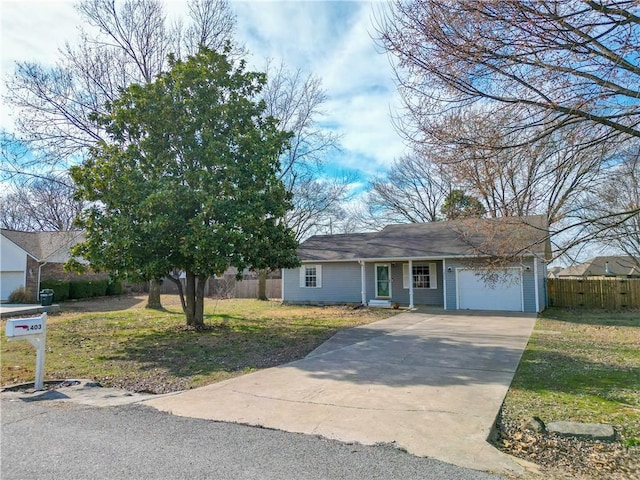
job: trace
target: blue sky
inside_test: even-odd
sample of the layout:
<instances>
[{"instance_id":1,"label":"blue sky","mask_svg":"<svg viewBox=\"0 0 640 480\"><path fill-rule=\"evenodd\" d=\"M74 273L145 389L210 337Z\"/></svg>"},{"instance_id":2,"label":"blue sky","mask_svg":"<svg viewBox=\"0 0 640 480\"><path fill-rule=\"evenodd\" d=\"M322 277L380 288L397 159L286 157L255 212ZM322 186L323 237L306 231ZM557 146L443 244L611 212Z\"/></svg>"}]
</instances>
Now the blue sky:
<instances>
[{"instance_id":1,"label":"blue sky","mask_svg":"<svg viewBox=\"0 0 640 480\"><path fill-rule=\"evenodd\" d=\"M386 54L380 52L372 38L375 34L374 19L382 4L378 2L332 1L230 1L237 16L237 35L251 52L250 65L258 70L269 57L278 63L282 60L291 68L299 68L320 78L329 98L324 107L326 114L322 121L341 136L342 151L333 155L330 161L334 170L345 169L359 172L362 181L386 169L392 161L403 153L404 144L392 126L391 115L399 105L389 60ZM34 60L45 64L54 62L59 48L66 41L75 42L80 20L73 7L74 2L66 0L36 1L5 0L0 3L2 68L3 77L12 73L15 61ZM169 16L181 16L185 9L185 1L167 0L166 5ZM4 108L0 127L11 129L12 121Z\"/></svg>"}]
</instances>

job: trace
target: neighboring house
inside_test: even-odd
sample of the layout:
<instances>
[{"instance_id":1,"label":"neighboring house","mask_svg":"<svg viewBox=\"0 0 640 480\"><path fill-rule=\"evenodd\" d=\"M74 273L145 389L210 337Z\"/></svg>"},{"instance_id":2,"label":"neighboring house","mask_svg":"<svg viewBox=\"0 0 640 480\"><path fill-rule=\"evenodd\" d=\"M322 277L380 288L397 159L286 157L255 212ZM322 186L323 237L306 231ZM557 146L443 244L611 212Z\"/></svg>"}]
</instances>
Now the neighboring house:
<instances>
[{"instance_id":1,"label":"neighboring house","mask_svg":"<svg viewBox=\"0 0 640 480\"><path fill-rule=\"evenodd\" d=\"M395 303L412 307L419 304L441 306L448 310L464 309L539 312L546 307L546 263L550 258L550 243L545 219L541 215L519 219L482 219L414 224L389 225L379 232L369 233L317 236L311 237L299 246L298 255L302 264L300 268L283 270L282 291L284 302L321 304L346 303L386 306ZM487 268L486 258L491 248L506 254L508 248L514 260L508 264Z\"/></svg>"},{"instance_id":2,"label":"neighboring house","mask_svg":"<svg viewBox=\"0 0 640 480\"><path fill-rule=\"evenodd\" d=\"M566 267L555 266L554 267L550 267L547 269L548 273L547 274L548 278L558 278L558 274Z\"/></svg>"},{"instance_id":3,"label":"neighboring house","mask_svg":"<svg viewBox=\"0 0 640 480\"><path fill-rule=\"evenodd\" d=\"M20 287L25 287L30 297L34 300L38 299L41 280L62 280L92 278L96 278L96 274L78 275L64 271L63 265L70 259L69 249L74 245L84 239L83 232L79 231L49 232L28 232L0 229L0 285L1 295L0 300L5 301L14 290Z\"/></svg>"},{"instance_id":4,"label":"neighboring house","mask_svg":"<svg viewBox=\"0 0 640 480\"><path fill-rule=\"evenodd\" d=\"M640 277L640 259L629 256L597 256L580 264L565 268L556 274L557 278L578 277Z\"/></svg>"}]
</instances>

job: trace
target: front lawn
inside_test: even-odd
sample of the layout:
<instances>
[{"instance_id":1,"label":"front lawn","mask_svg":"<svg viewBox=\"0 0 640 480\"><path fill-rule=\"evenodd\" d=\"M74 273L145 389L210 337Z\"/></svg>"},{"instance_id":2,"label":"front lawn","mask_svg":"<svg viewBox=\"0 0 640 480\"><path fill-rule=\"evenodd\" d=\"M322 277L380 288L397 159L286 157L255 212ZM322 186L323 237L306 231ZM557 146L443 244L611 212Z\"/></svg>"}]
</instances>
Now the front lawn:
<instances>
[{"instance_id":1,"label":"front lawn","mask_svg":"<svg viewBox=\"0 0 640 480\"><path fill-rule=\"evenodd\" d=\"M595 468L585 456L607 464L607 456L614 464L627 462L610 457L640 454L637 448L625 449L640 444L640 312L614 312L558 309L552 308L544 312L538 320L503 406L502 416L503 438L502 447L509 452L535 461L547 458L561 465L565 460L570 471L572 464L583 461L585 470ZM574 442L570 449L563 440L525 433L522 423L531 417L538 417L544 422L562 420L591 423L612 424L618 433L617 447L607 450L612 446L593 442ZM545 442L560 452L543 451ZM607 465L614 472L617 465ZM579 451L591 448L595 451Z\"/></svg>"},{"instance_id":2,"label":"front lawn","mask_svg":"<svg viewBox=\"0 0 640 480\"><path fill-rule=\"evenodd\" d=\"M247 299L217 300L206 299L205 310L206 331L195 331L187 328L176 296L163 296L164 311L144 310L145 297L126 297L69 303L62 306L66 313L49 317L47 327L47 350L45 379L88 378L107 386L147 392L162 393L192 388L229 378L256 369L270 367L301 358L339 330L372 322L393 315L391 310L354 309L350 307L328 307L284 306L275 301L263 302ZM2 332L1 339L2 363L2 385L34 381L35 350L26 341L8 342Z\"/></svg>"}]
</instances>

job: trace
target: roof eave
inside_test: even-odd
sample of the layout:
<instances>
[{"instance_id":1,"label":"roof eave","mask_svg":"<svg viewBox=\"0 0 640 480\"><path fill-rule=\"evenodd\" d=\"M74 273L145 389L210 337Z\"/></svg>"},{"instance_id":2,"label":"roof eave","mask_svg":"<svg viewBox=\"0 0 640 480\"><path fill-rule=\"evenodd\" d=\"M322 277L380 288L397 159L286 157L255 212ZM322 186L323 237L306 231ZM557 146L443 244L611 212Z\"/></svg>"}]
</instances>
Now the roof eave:
<instances>
[{"instance_id":1,"label":"roof eave","mask_svg":"<svg viewBox=\"0 0 640 480\"><path fill-rule=\"evenodd\" d=\"M20 249L25 252L25 254L29 256L37 262L41 262L41 260L35 255L8 237L2 233L2 237Z\"/></svg>"},{"instance_id":2,"label":"roof eave","mask_svg":"<svg viewBox=\"0 0 640 480\"><path fill-rule=\"evenodd\" d=\"M358 263L362 261L370 263L375 262L386 262L415 261L440 260L453 259L471 259L486 258L486 255L455 255L422 256L383 257L366 257L354 258L332 259L300 259L300 263ZM519 257L533 257L544 258L544 254L541 256L532 252L521 255L516 255Z\"/></svg>"}]
</instances>

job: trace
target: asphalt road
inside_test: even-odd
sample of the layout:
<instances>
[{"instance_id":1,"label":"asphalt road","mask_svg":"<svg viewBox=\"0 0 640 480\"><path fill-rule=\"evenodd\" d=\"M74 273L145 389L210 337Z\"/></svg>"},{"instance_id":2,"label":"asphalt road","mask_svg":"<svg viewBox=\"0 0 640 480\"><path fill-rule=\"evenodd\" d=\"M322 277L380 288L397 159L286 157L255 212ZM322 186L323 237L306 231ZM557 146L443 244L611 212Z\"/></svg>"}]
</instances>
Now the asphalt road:
<instances>
[{"instance_id":1,"label":"asphalt road","mask_svg":"<svg viewBox=\"0 0 640 480\"><path fill-rule=\"evenodd\" d=\"M136 404L111 407L93 407L58 401L26 401L15 398L1 400L1 479L92 479L255 479L266 480L300 479L304 480L323 479L357 480L368 479L445 479L456 480L501 478L480 472L461 468L431 459L412 456L390 445L368 446L341 443L313 436L175 416Z\"/></svg>"}]
</instances>

